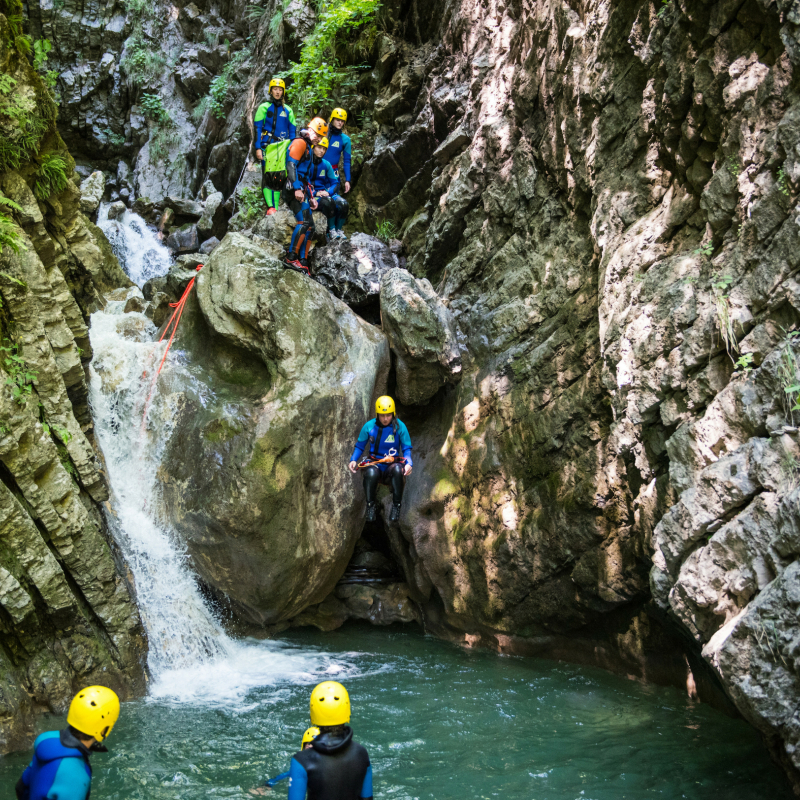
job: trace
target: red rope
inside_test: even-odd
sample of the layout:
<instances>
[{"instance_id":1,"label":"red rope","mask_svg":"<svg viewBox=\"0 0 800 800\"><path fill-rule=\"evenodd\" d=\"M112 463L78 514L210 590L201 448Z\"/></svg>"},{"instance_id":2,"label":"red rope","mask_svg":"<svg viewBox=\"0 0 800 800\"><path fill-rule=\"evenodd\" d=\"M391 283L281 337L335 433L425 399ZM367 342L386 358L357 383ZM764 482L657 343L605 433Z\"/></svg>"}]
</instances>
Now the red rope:
<instances>
[{"instance_id":1,"label":"red rope","mask_svg":"<svg viewBox=\"0 0 800 800\"><path fill-rule=\"evenodd\" d=\"M155 373L145 405L142 420L142 429L143 431L146 423L146 417L155 389L158 378L162 369L171 346L183 311L190 292L196 280L196 275L189 282L184 292L179 300L175 303L170 303L169 306L175 309L157 343L162 342L168 331L172 328L166 349L160 362L158 369ZM200 271L204 265L200 264L196 269L196 273Z\"/></svg>"}]
</instances>

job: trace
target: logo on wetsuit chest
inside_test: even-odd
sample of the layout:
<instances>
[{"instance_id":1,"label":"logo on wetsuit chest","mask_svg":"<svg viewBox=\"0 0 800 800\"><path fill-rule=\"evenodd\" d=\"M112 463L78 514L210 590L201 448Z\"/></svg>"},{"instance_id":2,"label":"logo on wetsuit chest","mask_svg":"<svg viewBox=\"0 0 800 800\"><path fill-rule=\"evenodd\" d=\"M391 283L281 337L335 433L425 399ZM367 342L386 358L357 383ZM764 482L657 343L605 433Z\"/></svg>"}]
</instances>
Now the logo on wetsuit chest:
<instances>
[{"instance_id":1,"label":"logo on wetsuit chest","mask_svg":"<svg viewBox=\"0 0 800 800\"><path fill-rule=\"evenodd\" d=\"M394 443L395 439L393 434L390 434L390 435L386 437L385 442L386 443Z\"/></svg>"},{"instance_id":2,"label":"logo on wetsuit chest","mask_svg":"<svg viewBox=\"0 0 800 800\"><path fill-rule=\"evenodd\" d=\"M280 114L281 117L285 117L287 116L285 111L282 111Z\"/></svg>"},{"instance_id":3,"label":"logo on wetsuit chest","mask_svg":"<svg viewBox=\"0 0 800 800\"><path fill-rule=\"evenodd\" d=\"M330 147L337 147L337 149L340 145L341 144L338 141L331 143Z\"/></svg>"}]
</instances>

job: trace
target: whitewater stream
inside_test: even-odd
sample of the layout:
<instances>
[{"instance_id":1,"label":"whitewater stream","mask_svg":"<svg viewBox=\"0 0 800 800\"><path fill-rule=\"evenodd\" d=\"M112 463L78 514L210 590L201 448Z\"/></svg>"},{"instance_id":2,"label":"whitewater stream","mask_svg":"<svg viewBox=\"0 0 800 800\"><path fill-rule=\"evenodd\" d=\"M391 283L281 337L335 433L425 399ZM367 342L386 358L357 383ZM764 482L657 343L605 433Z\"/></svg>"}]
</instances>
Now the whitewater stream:
<instances>
[{"instance_id":1,"label":"whitewater stream","mask_svg":"<svg viewBox=\"0 0 800 800\"><path fill-rule=\"evenodd\" d=\"M791 797L783 775L770 761L758 735L745 723L688 700L678 690L641 685L599 670L464 650L422 635L417 628L384 630L356 624L326 635L310 629L291 632L281 641L237 640L229 636L202 597L183 550L160 513L158 469L180 391L209 392L180 353L171 351L149 406L153 370L165 346L154 342L155 327L142 313L123 313L125 300L117 300L92 316L91 400L97 438L105 458L112 495L111 528L131 570L150 645L148 663L151 679L148 698L127 703L109 742L111 753L94 756L94 800L151 800L249 797L247 790L285 769L308 722L308 694L316 681L334 678L347 683L353 702L353 728L372 756L377 798L453 800L502 797L523 800L640 800L644 798L738 800ZM100 221L126 269L137 284L168 270L169 256L141 219L129 211L121 221ZM0 759L0 776L9 789L30 756L26 753ZM41 729L63 725L63 719L41 719ZM285 781L269 794L286 796Z\"/></svg>"}]
</instances>

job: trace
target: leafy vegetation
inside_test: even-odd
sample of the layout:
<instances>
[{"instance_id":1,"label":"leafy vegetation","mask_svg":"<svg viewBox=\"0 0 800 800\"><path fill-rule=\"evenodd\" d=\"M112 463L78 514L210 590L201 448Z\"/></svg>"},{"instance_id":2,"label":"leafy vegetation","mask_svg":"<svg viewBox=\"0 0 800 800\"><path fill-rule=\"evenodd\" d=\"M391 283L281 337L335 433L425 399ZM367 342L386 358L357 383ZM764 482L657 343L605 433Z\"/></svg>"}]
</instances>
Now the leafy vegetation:
<instances>
[{"instance_id":1,"label":"leafy vegetation","mask_svg":"<svg viewBox=\"0 0 800 800\"><path fill-rule=\"evenodd\" d=\"M357 30L374 21L380 6L379 0L321 0L316 24L311 34L307 36L298 62L290 62L290 68L280 76L292 80L292 105L297 116L302 118L310 116L312 112L319 111L325 102L332 98L342 101L354 90L363 66L342 66L337 56L337 46L353 39Z\"/></svg>"},{"instance_id":2,"label":"leafy vegetation","mask_svg":"<svg viewBox=\"0 0 800 800\"><path fill-rule=\"evenodd\" d=\"M124 0L128 21L131 25L131 34L126 43L125 52L120 64L130 88L154 86L160 78L168 61L165 54L148 33L147 28L158 19L158 5L150 0Z\"/></svg>"},{"instance_id":3,"label":"leafy vegetation","mask_svg":"<svg viewBox=\"0 0 800 800\"><path fill-rule=\"evenodd\" d=\"M246 228L260 217L266 212L266 203L262 193L259 189L253 188L246 188L239 193L237 202L241 208L238 213L240 216L242 229Z\"/></svg>"},{"instance_id":4,"label":"leafy vegetation","mask_svg":"<svg viewBox=\"0 0 800 800\"><path fill-rule=\"evenodd\" d=\"M0 192L0 253L2 253L3 247L7 247L17 254L28 249L22 243L20 234L18 229L9 215L5 213L2 209L6 209L19 212L22 210L18 204L4 196ZM4 276L17 283L22 283L5 273L0 273L0 275Z\"/></svg>"},{"instance_id":5,"label":"leafy vegetation","mask_svg":"<svg viewBox=\"0 0 800 800\"><path fill-rule=\"evenodd\" d=\"M19 353L19 346L6 338L3 346L0 346L0 353L3 353L2 360L7 377L5 384L10 387L14 398L19 405L25 405L32 394L34 381L38 378L38 373L30 371L25 360Z\"/></svg>"},{"instance_id":6,"label":"leafy vegetation","mask_svg":"<svg viewBox=\"0 0 800 800\"><path fill-rule=\"evenodd\" d=\"M699 255L703 255L709 258L713 254L714 246L712 241L709 241L702 244L696 249L695 248L694 254Z\"/></svg>"},{"instance_id":7,"label":"leafy vegetation","mask_svg":"<svg viewBox=\"0 0 800 800\"><path fill-rule=\"evenodd\" d=\"M43 200L47 198L52 194L60 192L67 186L69 179L67 162L61 155L53 153L46 153L40 157L40 164L35 174L34 193L38 199Z\"/></svg>"},{"instance_id":8,"label":"leafy vegetation","mask_svg":"<svg viewBox=\"0 0 800 800\"><path fill-rule=\"evenodd\" d=\"M164 107L161 99L157 94L151 93L143 93L139 101L139 105L144 115L148 118L156 122L167 122L170 118L168 113Z\"/></svg>"},{"instance_id":9,"label":"leafy vegetation","mask_svg":"<svg viewBox=\"0 0 800 800\"><path fill-rule=\"evenodd\" d=\"M777 183L778 191L784 195L789 196L790 192L788 184L788 179L784 169L781 167L778 171L777 179Z\"/></svg>"},{"instance_id":10,"label":"leafy vegetation","mask_svg":"<svg viewBox=\"0 0 800 800\"><path fill-rule=\"evenodd\" d=\"M193 118L199 120L206 110L210 110L217 119L224 119L226 115L226 108L232 97L242 86L247 74L247 69L253 54L249 48L244 48L233 55L223 69L221 73L212 80L208 95L202 99L193 112Z\"/></svg>"},{"instance_id":11,"label":"leafy vegetation","mask_svg":"<svg viewBox=\"0 0 800 800\"><path fill-rule=\"evenodd\" d=\"M660 18L664 16L669 9L671 0L661 0L661 7L657 13L657 16Z\"/></svg>"},{"instance_id":12,"label":"leafy vegetation","mask_svg":"<svg viewBox=\"0 0 800 800\"><path fill-rule=\"evenodd\" d=\"M382 241L387 242L391 239L396 238L397 232L394 222L390 220L384 219L376 225L376 231L375 233L376 237Z\"/></svg>"},{"instance_id":13,"label":"leafy vegetation","mask_svg":"<svg viewBox=\"0 0 800 800\"><path fill-rule=\"evenodd\" d=\"M752 371L753 353L745 353L740 355L735 364L736 369L743 372L745 378L747 378Z\"/></svg>"},{"instance_id":14,"label":"leafy vegetation","mask_svg":"<svg viewBox=\"0 0 800 800\"><path fill-rule=\"evenodd\" d=\"M730 306L728 289L733 281L733 277L729 275L721 276L717 275L711 285L715 303L718 327L728 355L733 359L733 354L739 351L734 329Z\"/></svg>"},{"instance_id":15,"label":"leafy vegetation","mask_svg":"<svg viewBox=\"0 0 800 800\"><path fill-rule=\"evenodd\" d=\"M797 359L794 350L794 339L800 335L800 331L796 330L786 331L781 347L781 356L778 371L784 395L782 399L785 413L789 420L794 424L793 415L795 411L800 411L800 383Z\"/></svg>"}]
</instances>

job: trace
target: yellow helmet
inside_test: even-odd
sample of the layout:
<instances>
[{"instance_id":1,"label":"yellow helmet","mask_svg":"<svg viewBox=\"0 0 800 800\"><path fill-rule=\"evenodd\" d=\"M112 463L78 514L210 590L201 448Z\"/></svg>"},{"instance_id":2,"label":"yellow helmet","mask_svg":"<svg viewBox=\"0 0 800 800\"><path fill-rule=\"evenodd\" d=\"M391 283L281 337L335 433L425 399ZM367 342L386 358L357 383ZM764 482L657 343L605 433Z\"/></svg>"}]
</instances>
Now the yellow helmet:
<instances>
[{"instance_id":1,"label":"yellow helmet","mask_svg":"<svg viewBox=\"0 0 800 800\"><path fill-rule=\"evenodd\" d=\"M301 749L303 749L306 744L314 740L320 733L319 727L310 727L304 732L301 743Z\"/></svg>"},{"instance_id":2,"label":"yellow helmet","mask_svg":"<svg viewBox=\"0 0 800 800\"><path fill-rule=\"evenodd\" d=\"M395 413L395 404L393 399L388 396L380 396L376 402L375 407L377 414L384 414Z\"/></svg>"},{"instance_id":3,"label":"yellow helmet","mask_svg":"<svg viewBox=\"0 0 800 800\"><path fill-rule=\"evenodd\" d=\"M321 117L315 117L308 123L308 129L313 131L321 137L327 136L328 131L328 125Z\"/></svg>"},{"instance_id":4,"label":"yellow helmet","mask_svg":"<svg viewBox=\"0 0 800 800\"><path fill-rule=\"evenodd\" d=\"M349 695L344 686L337 682L327 681L317 685L312 692L310 700L310 717L313 726L334 726L344 724L350 721L351 712Z\"/></svg>"},{"instance_id":5,"label":"yellow helmet","mask_svg":"<svg viewBox=\"0 0 800 800\"><path fill-rule=\"evenodd\" d=\"M339 119L346 123L347 117L347 112L342 108L334 108L329 118L329 122L334 119Z\"/></svg>"},{"instance_id":6,"label":"yellow helmet","mask_svg":"<svg viewBox=\"0 0 800 800\"><path fill-rule=\"evenodd\" d=\"M329 144L328 138L327 137L323 137L315 146L320 146L326 149L328 148Z\"/></svg>"},{"instance_id":7,"label":"yellow helmet","mask_svg":"<svg viewBox=\"0 0 800 800\"><path fill-rule=\"evenodd\" d=\"M268 90L271 94L271 90L276 86L282 88L285 93L286 87L285 82L279 78L272 78L269 83Z\"/></svg>"},{"instance_id":8,"label":"yellow helmet","mask_svg":"<svg viewBox=\"0 0 800 800\"><path fill-rule=\"evenodd\" d=\"M120 700L114 691L106 687L95 685L86 688L77 693L71 703L67 717L67 723L78 731L94 738L98 741L103 741L111 731L119 717L120 711Z\"/></svg>"}]
</instances>

